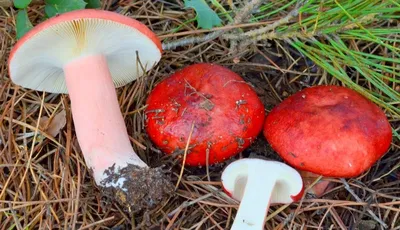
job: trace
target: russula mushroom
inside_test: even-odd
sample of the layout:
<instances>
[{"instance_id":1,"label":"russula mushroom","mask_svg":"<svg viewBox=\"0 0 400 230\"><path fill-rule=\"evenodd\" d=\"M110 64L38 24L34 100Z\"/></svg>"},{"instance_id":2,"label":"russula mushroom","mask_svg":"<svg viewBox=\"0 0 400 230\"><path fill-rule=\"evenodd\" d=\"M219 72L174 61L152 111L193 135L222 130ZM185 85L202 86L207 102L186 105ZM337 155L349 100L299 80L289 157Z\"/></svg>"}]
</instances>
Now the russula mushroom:
<instances>
[{"instance_id":1,"label":"russula mushroom","mask_svg":"<svg viewBox=\"0 0 400 230\"><path fill-rule=\"evenodd\" d=\"M221 177L223 188L228 195L234 199L240 201L240 205L234 220L231 230L259 230L264 229L265 218L269 208L270 204L287 204L298 201L303 197L303 182L299 173L291 167L281 162L252 158L244 158L230 163L223 171Z\"/></svg>"},{"instance_id":2,"label":"russula mushroom","mask_svg":"<svg viewBox=\"0 0 400 230\"><path fill-rule=\"evenodd\" d=\"M71 101L71 108L76 133L80 147L87 165L92 171L96 184L133 210L139 208L147 202L152 204L157 202L164 192L169 193L171 189L169 182L163 175L160 169L151 169L140 159L132 148L125 124L120 109L115 88L125 85L141 76L160 60L162 51L161 44L155 34L143 24L131 18L109 11L89 9L85 9L65 13L47 20L37 25L18 41L11 51L9 59L9 74L12 81L16 84L26 88L53 93L68 93Z\"/></svg>"},{"instance_id":3,"label":"russula mushroom","mask_svg":"<svg viewBox=\"0 0 400 230\"><path fill-rule=\"evenodd\" d=\"M265 117L264 107L254 90L236 73L224 67L214 64L201 63L188 66L176 72L156 85L148 97L146 111L146 130L154 144L166 154L181 154L177 157L182 157L193 125L193 131L191 137L185 164L191 166L198 166L209 165L221 162L237 154L250 145L262 130Z\"/></svg>"},{"instance_id":4,"label":"russula mushroom","mask_svg":"<svg viewBox=\"0 0 400 230\"><path fill-rule=\"evenodd\" d=\"M390 146L392 138L391 127L384 113L379 107L357 92L346 87L326 85L307 88L294 94L272 109L266 119L263 133L273 149L290 165L296 169L327 177L351 178L359 175L367 170L379 159L383 156ZM324 189L318 188L322 192Z\"/></svg>"}]
</instances>

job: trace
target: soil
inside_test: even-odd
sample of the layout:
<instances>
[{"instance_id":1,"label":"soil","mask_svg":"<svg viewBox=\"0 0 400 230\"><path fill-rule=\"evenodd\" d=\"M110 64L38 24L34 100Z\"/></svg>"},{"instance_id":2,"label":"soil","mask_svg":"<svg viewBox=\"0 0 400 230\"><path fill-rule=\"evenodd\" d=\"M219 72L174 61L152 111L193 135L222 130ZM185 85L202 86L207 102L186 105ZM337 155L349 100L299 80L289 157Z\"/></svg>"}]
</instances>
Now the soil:
<instances>
[{"instance_id":1,"label":"soil","mask_svg":"<svg viewBox=\"0 0 400 230\"><path fill-rule=\"evenodd\" d=\"M161 167L153 168L144 168L129 164L129 165L116 173L112 166L106 173L108 177L102 181L102 185L108 183L117 181L121 179L126 179L121 187L102 187L103 193L110 203L115 201L122 205L129 214L154 208L154 207L167 199L174 192L174 187L171 182L171 179Z\"/></svg>"}]
</instances>

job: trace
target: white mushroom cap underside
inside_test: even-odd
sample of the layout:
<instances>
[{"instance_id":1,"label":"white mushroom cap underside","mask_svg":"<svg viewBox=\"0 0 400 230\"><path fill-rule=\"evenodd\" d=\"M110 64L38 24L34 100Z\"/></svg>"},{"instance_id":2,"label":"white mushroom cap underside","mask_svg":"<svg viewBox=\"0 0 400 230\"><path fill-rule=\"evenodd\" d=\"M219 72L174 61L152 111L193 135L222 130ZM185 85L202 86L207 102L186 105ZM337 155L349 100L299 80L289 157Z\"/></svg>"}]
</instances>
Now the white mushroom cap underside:
<instances>
[{"instance_id":1,"label":"white mushroom cap underside","mask_svg":"<svg viewBox=\"0 0 400 230\"><path fill-rule=\"evenodd\" d=\"M303 187L303 182L299 173L291 167L283 163L275 161L271 161L253 158L249 158L245 159L241 159L234 162L227 166L224 170L221 177L222 182L225 189L232 194L232 197L240 202L245 192L248 176L256 176L260 183L256 186L261 186L268 181L276 181L271 196L271 203L289 203L293 202L291 196L295 196L299 194ZM256 191L257 191L257 188L251 188Z\"/></svg>"},{"instance_id":2,"label":"white mushroom cap underside","mask_svg":"<svg viewBox=\"0 0 400 230\"><path fill-rule=\"evenodd\" d=\"M161 52L153 41L148 37L135 28L109 20L89 18L67 21L53 25L36 34L17 49L9 65L11 78L14 83L26 88L53 93L68 93L64 76L63 66L76 58L91 55L97 55L101 54L106 57L111 74L115 87L120 87L136 79L141 76L155 65L161 59ZM137 61L136 52L138 52L139 58L141 64Z\"/></svg>"}]
</instances>

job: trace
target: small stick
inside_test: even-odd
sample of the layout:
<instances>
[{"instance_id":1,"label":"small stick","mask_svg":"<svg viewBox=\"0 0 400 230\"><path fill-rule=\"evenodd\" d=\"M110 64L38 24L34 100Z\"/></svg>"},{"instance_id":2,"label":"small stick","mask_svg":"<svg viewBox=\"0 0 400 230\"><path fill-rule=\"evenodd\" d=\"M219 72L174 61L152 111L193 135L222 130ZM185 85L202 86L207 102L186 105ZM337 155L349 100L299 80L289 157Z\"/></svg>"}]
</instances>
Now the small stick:
<instances>
[{"instance_id":1,"label":"small stick","mask_svg":"<svg viewBox=\"0 0 400 230\"><path fill-rule=\"evenodd\" d=\"M281 25L289 23L290 20L298 15L298 13L299 9L297 5L295 8L284 17L278 20L273 23L257 29L251 30L242 34L229 34L223 35L223 38L227 39L238 40L248 39L249 37L253 37L267 32L273 30L277 27Z\"/></svg>"},{"instance_id":2,"label":"small stick","mask_svg":"<svg viewBox=\"0 0 400 230\"><path fill-rule=\"evenodd\" d=\"M175 189L177 189L181 180L183 173L186 160L187 152L188 151L191 138L192 134L193 134L194 126L194 122L192 122L192 124L188 139L186 144L183 160L181 169L179 177L175 187Z\"/></svg>"},{"instance_id":3,"label":"small stick","mask_svg":"<svg viewBox=\"0 0 400 230\"><path fill-rule=\"evenodd\" d=\"M252 1L248 3L241 9L240 9L239 13L235 16L234 20L234 24L238 24L242 22L245 18L249 16L253 10L253 9L258 8L258 7L262 2L262 0L252 0Z\"/></svg>"},{"instance_id":4,"label":"small stick","mask_svg":"<svg viewBox=\"0 0 400 230\"><path fill-rule=\"evenodd\" d=\"M208 34L204 36L194 37L189 38L185 38L170 42L162 44L162 49L165 50L172 50L178 47L187 45L201 43L210 40L212 40L220 36L224 32L223 30L219 30Z\"/></svg>"},{"instance_id":5,"label":"small stick","mask_svg":"<svg viewBox=\"0 0 400 230\"><path fill-rule=\"evenodd\" d=\"M350 187L346 180L342 178L341 177L341 182L343 183L346 190L355 198L358 203L364 203L355 193ZM367 211L372 217L373 219L382 225L385 229L388 228L387 224L384 223L380 218L376 216L372 210L370 209L368 205L366 207Z\"/></svg>"},{"instance_id":6,"label":"small stick","mask_svg":"<svg viewBox=\"0 0 400 230\"><path fill-rule=\"evenodd\" d=\"M239 40L242 40L239 45L239 50L244 48L251 44L254 40L249 39L249 37L256 37L255 41L259 40L261 40L263 36L261 35L269 31L273 30L276 28L281 25L287 24L290 20L298 15L299 11L300 8L304 5L305 1L299 0L296 5L295 8L284 17L277 21L271 24L266 26L259 29L252 30L247 32L242 35L239 35ZM274 30L271 34L276 34Z\"/></svg>"},{"instance_id":7,"label":"small stick","mask_svg":"<svg viewBox=\"0 0 400 230\"><path fill-rule=\"evenodd\" d=\"M236 24L240 23L251 14L252 11L260 6L262 1L260 0L253 0L243 7L235 17L234 19L234 23ZM237 50L237 46L238 44L236 40L231 40L230 43L230 51L231 53L235 53Z\"/></svg>"},{"instance_id":8,"label":"small stick","mask_svg":"<svg viewBox=\"0 0 400 230\"><path fill-rule=\"evenodd\" d=\"M108 217L104 219L91 223L80 228L79 230L82 230L90 228L105 222L110 221L116 218L114 217L116 216L111 216L109 217Z\"/></svg>"},{"instance_id":9,"label":"small stick","mask_svg":"<svg viewBox=\"0 0 400 230\"><path fill-rule=\"evenodd\" d=\"M221 30L215 31L204 36L195 37L178 39L178 40L162 44L162 49L165 50L172 50L178 47L187 45L200 43L215 39L221 35L229 29L225 29L227 30ZM246 4L246 6L241 9L239 14L236 15L234 19L233 23L229 23L228 25L235 25L241 23L252 11L252 10L262 2L261 0L252 0L252 1Z\"/></svg>"}]
</instances>

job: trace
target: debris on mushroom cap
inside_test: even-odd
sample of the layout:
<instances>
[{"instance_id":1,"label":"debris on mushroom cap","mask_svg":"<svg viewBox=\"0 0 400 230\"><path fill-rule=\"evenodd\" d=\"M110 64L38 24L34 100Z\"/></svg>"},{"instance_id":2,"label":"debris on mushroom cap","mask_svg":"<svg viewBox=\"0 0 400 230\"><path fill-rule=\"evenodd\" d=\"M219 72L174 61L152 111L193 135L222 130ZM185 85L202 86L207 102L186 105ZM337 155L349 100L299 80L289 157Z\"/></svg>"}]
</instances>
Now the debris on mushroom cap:
<instances>
[{"instance_id":1,"label":"debris on mushroom cap","mask_svg":"<svg viewBox=\"0 0 400 230\"><path fill-rule=\"evenodd\" d=\"M69 93L65 82L64 65L74 60L90 55L105 55L114 84L117 87L125 85L143 75L144 72L152 68L161 59L161 42L153 32L143 24L136 20L114 12L94 9L84 9L67 12L48 19L37 25L22 37L12 49L9 59L9 73L13 82L26 88L54 93ZM137 57L137 51L142 68L136 63Z\"/></svg>"},{"instance_id":2,"label":"debris on mushroom cap","mask_svg":"<svg viewBox=\"0 0 400 230\"><path fill-rule=\"evenodd\" d=\"M158 84L150 94L147 100L146 117L146 129L151 139L165 154L179 154L182 158L193 123L194 127L185 163L192 166L212 164L224 161L242 151L251 144L262 130L265 114L264 107L254 90L239 75L224 67L215 64L201 63L188 66L170 76Z\"/></svg>"},{"instance_id":3,"label":"debris on mushroom cap","mask_svg":"<svg viewBox=\"0 0 400 230\"><path fill-rule=\"evenodd\" d=\"M270 205L280 203L291 203L302 198L304 191L303 181L299 173L291 167L281 162L252 158L248 158L235 161L227 166L222 173L221 179L224 191L230 196L241 202L231 230L250 229L263 229L265 217Z\"/></svg>"},{"instance_id":4,"label":"debris on mushroom cap","mask_svg":"<svg viewBox=\"0 0 400 230\"><path fill-rule=\"evenodd\" d=\"M390 146L392 138L392 133L390 125L383 111L376 105L358 93L346 87L334 86L315 86L296 93L286 99L272 110L267 116L263 133L273 149L288 163L298 169L325 176L346 178L356 176L370 168L377 160L383 156Z\"/></svg>"}]
</instances>

